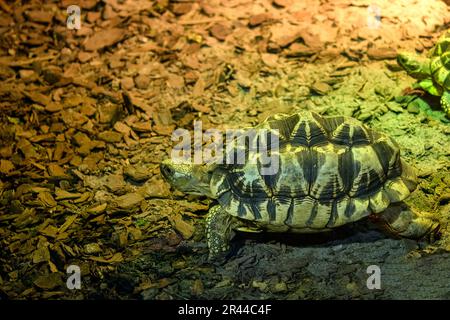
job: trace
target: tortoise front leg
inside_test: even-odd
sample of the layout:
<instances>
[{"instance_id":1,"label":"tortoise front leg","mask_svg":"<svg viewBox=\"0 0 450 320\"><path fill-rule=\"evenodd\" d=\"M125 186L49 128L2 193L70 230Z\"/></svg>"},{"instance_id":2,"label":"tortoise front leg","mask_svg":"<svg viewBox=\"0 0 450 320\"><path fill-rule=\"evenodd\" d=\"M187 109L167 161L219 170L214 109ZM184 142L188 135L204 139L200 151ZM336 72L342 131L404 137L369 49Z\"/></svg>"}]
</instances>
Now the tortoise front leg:
<instances>
[{"instance_id":1,"label":"tortoise front leg","mask_svg":"<svg viewBox=\"0 0 450 320\"><path fill-rule=\"evenodd\" d=\"M440 92L439 88L437 88L435 84L431 78L427 79L425 79L418 82L413 85L413 88L421 88L425 91L432 95L437 96L439 96L441 92Z\"/></svg>"},{"instance_id":2,"label":"tortoise front leg","mask_svg":"<svg viewBox=\"0 0 450 320\"><path fill-rule=\"evenodd\" d=\"M441 106L443 109L448 119L449 118L450 120L450 91L447 91L445 90L442 95L441 98Z\"/></svg>"},{"instance_id":3,"label":"tortoise front leg","mask_svg":"<svg viewBox=\"0 0 450 320\"><path fill-rule=\"evenodd\" d=\"M210 209L208 215L206 219L206 227L207 241L209 249L209 260L215 260L219 259L227 254L230 248L229 244L232 237L232 230L231 226L232 218L228 213L226 213L220 205L216 205Z\"/></svg>"},{"instance_id":4,"label":"tortoise front leg","mask_svg":"<svg viewBox=\"0 0 450 320\"><path fill-rule=\"evenodd\" d=\"M439 230L439 222L429 213L423 212L419 213L403 203L392 205L379 215L378 220L383 227L395 235L406 238L417 239L427 238L433 242Z\"/></svg>"}]
</instances>

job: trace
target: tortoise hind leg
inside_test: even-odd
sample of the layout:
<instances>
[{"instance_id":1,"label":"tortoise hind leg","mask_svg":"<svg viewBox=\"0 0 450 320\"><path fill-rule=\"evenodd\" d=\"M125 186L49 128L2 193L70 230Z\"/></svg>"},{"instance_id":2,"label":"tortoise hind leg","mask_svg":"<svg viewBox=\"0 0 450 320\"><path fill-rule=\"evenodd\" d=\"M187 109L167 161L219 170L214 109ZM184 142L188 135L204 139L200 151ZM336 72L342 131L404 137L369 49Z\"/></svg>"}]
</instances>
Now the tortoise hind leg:
<instances>
[{"instance_id":1,"label":"tortoise hind leg","mask_svg":"<svg viewBox=\"0 0 450 320\"><path fill-rule=\"evenodd\" d=\"M443 109L448 119L449 118L450 120L450 91L447 91L445 90L442 95L441 98L441 106Z\"/></svg>"},{"instance_id":2,"label":"tortoise hind leg","mask_svg":"<svg viewBox=\"0 0 450 320\"><path fill-rule=\"evenodd\" d=\"M424 238L433 241L437 238L439 230L439 222L429 213L423 212L419 213L403 203L401 204L392 205L379 215L377 220L385 230L398 236L406 238L417 239L422 239Z\"/></svg>"},{"instance_id":3,"label":"tortoise hind leg","mask_svg":"<svg viewBox=\"0 0 450 320\"><path fill-rule=\"evenodd\" d=\"M209 249L209 256L208 258L210 261L215 260L221 260L228 252L230 247L229 243L232 237L232 233L231 222L232 217L224 211L222 207L217 205L210 209L208 215L206 219L206 227L207 241Z\"/></svg>"}]
</instances>

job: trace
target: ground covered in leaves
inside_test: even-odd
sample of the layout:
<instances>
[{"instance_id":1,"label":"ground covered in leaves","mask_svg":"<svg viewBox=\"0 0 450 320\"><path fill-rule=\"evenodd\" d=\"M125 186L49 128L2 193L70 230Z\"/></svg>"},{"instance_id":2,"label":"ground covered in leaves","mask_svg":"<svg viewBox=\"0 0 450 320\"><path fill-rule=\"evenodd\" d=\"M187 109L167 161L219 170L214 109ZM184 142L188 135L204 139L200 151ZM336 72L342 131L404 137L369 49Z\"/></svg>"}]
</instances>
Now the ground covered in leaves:
<instances>
[{"instance_id":1,"label":"ground covered in leaves","mask_svg":"<svg viewBox=\"0 0 450 320\"><path fill-rule=\"evenodd\" d=\"M0 298L20 299L53 298L59 299L132 298L142 299L251 298L259 299L388 298L450 298L450 284L446 281L450 264L450 126L436 99L409 88L414 81L398 68L394 60L398 49L425 53L450 22L450 11L443 1L308 1L274 0L188 1L148 0L12 1L0 0ZM204 217L211 203L208 199L184 195L171 189L161 178L158 164L171 153L171 133L177 128L193 129L194 120L201 120L203 128L226 129L254 125L272 113L311 109L325 115L342 114L355 117L397 139L405 159L420 170L420 186L407 202L417 208L435 213L441 222L442 238L433 244L388 238L367 222L344 227L332 234L312 236L239 235L234 242L234 256L223 265L208 264L204 232ZM68 290L65 285L68 265L79 265L82 273L82 290ZM66 8L75 2L81 7L81 30L68 30ZM366 288L367 268L378 264L382 274L380 291Z\"/></svg>"}]
</instances>

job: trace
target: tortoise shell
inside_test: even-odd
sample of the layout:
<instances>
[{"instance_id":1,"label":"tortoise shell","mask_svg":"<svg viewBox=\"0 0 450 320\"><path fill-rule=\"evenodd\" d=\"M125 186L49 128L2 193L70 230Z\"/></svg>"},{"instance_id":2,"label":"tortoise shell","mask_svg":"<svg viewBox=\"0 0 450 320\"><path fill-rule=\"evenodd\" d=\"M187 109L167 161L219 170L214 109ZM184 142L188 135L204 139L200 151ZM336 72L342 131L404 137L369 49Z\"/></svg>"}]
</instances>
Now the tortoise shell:
<instances>
[{"instance_id":1,"label":"tortoise shell","mask_svg":"<svg viewBox=\"0 0 450 320\"><path fill-rule=\"evenodd\" d=\"M448 30L440 37L436 43L436 44L429 52L428 56L430 57L434 57L439 56L446 52L450 51L450 30Z\"/></svg>"},{"instance_id":2,"label":"tortoise shell","mask_svg":"<svg viewBox=\"0 0 450 320\"><path fill-rule=\"evenodd\" d=\"M432 58L430 64L430 69L433 81L437 85L442 89L450 90L450 47L449 51L444 53L439 56Z\"/></svg>"},{"instance_id":3,"label":"tortoise shell","mask_svg":"<svg viewBox=\"0 0 450 320\"><path fill-rule=\"evenodd\" d=\"M438 41L435 46L431 49L429 53L430 59L430 69L433 82L437 85L440 90L444 89L446 90L450 90L450 31L447 31Z\"/></svg>"},{"instance_id":4,"label":"tortoise shell","mask_svg":"<svg viewBox=\"0 0 450 320\"><path fill-rule=\"evenodd\" d=\"M416 187L415 171L400 159L399 147L395 141L384 134L370 129L355 119L343 116L333 117L323 117L313 112L301 112L290 115L278 114L270 117L254 129L264 129L270 131L269 140L279 140L278 148L274 149L270 141L266 152L277 159L278 167L272 174L262 173L264 164L261 150L250 153L249 146L251 142L235 144L227 151L228 156L244 150L245 160L243 164L229 164L217 165L212 174L211 190L228 214L273 231L315 232L336 227L359 220L373 213L379 213L386 209L390 203L404 200Z\"/></svg>"}]
</instances>

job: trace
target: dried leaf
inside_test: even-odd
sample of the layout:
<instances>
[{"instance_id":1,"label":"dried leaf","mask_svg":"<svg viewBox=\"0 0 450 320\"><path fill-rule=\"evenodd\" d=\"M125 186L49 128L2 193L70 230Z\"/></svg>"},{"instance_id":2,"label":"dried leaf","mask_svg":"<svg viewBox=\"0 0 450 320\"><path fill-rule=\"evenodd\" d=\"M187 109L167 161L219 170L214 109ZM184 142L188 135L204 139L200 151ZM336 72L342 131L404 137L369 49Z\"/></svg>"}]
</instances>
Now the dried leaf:
<instances>
[{"instance_id":1,"label":"dried leaf","mask_svg":"<svg viewBox=\"0 0 450 320\"><path fill-rule=\"evenodd\" d=\"M13 163L9 160L5 160L3 159L1 160L0 161L0 173L7 174L15 169L15 167Z\"/></svg>"},{"instance_id":2,"label":"dried leaf","mask_svg":"<svg viewBox=\"0 0 450 320\"><path fill-rule=\"evenodd\" d=\"M75 221L77 219L78 215L71 215L66 218L66 220L63 225L59 228L58 233L62 233L68 229Z\"/></svg>"},{"instance_id":3,"label":"dried leaf","mask_svg":"<svg viewBox=\"0 0 450 320\"><path fill-rule=\"evenodd\" d=\"M106 209L107 207L107 203L103 203L103 204L98 205L90 208L86 210L87 213L96 215L99 214L103 213Z\"/></svg>"},{"instance_id":4,"label":"dried leaf","mask_svg":"<svg viewBox=\"0 0 450 320\"><path fill-rule=\"evenodd\" d=\"M42 275L37 278L34 282L35 285L40 288L46 290L51 290L63 285L61 274L57 273L49 273L51 274Z\"/></svg>"},{"instance_id":5,"label":"dried leaf","mask_svg":"<svg viewBox=\"0 0 450 320\"><path fill-rule=\"evenodd\" d=\"M173 227L182 235L184 239L188 239L192 236L195 229L194 228L191 224L182 219L181 215L176 215L169 218L169 219Z\"/></svg>"},{"instance_id":6,"label":"dried leaf","mask_svg":"<svg viewBox=\"0 0 450 320\"><path fill-rule=\"evenodd\" d=\"M108 47L115 44L120 41L125 37L126 33L125 29L113 28L111 29L101 30L101 31L94 33L94 35L85 41L84 46L87 51L93 51Z\"/></svg>"},{"instance_id":7,"label":"dried leaf","mask_svg":"<svg viewBox=\"0 0 450 320\"><path fill-rule=\"evenodd\" d=\"M47 247L43 247L39 248L34 251L32 261L33 259L33 263L37 264L43 262L49 261L50 259L50 253Z\"/></svg>"},{"instance_id":8,"label":"dried leaf","mask_svg":"<svg viewBox=\"0 0 450 320\"><path fill-rule=\"evenodd\" d=\"M56 200L60 200L75 199L79 198L82 194L80 193L71 193L65 190L58 188L55 189Z\"/></svg>"},{"instance_id":9,"label":"dried leaf","mask_svg":"<svg viewBox=\"0 0 450 320\"><path fill-rule=\"evenodd\" d=\"M129 193L122 196L116 198L115 201L116 202L118 207L124 209L129 209L138 206L140 202L144 200L143 196L137 193Z\"/></svg>"},{"instance_id":10,"label":"dried leaf","mask_svg":"<svg viewBox=\"0 0 450 320\"><path fill-rule=\"evenodd\" d=\"M119 263L123 261L123 257L121 253L116 253L110 258L106 258L91 256L87 257L91 260L98 262L111 264L115 263Z\"/></svg>"},{"instance_id":11,"label":"dried leaf","mask_svg":"<svg viewBox=\"0 0 450 320\"><path fill-rule=\"evenodd\" d=\"M43 206L51 208L57 206L57 202L54 199L50 192L49 192L43 191L45 192L40 192L37 197L40 202L41 202Z\"/></svg>"}]
</instances>

